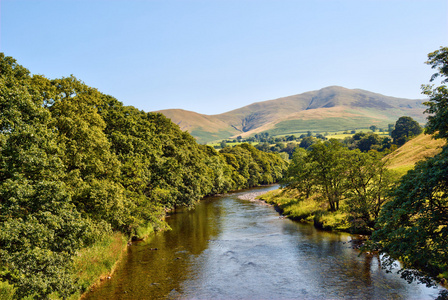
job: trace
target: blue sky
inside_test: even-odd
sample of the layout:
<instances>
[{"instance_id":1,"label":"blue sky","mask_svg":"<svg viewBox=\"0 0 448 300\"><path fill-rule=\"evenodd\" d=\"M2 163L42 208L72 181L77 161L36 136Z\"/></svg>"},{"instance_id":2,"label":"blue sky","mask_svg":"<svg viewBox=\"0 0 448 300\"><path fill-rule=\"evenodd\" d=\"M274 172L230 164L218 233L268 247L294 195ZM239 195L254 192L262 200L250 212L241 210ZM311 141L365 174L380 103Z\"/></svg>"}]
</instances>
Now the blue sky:
<instances>
[{"instance_id":1,"label":"blue sky","mask_svg":"<svg viewBox=\"0 0 448 300\"><path fill-rule=\"evenodd\" d=\"M315 90L332 85L363 89L391 96L416 99L422 98L420 86L428 81L433 71L424 63L428 53L448 44L448 0L203 0L12 0L1 0L0 51L14 58L34 74L42 74L49 78L60 78L72 74L87 84L115 97L126 105L131 105L146 111L177 108L208 114L217 114L259 101L268 100Z\"/></svg>"}]
</instances>

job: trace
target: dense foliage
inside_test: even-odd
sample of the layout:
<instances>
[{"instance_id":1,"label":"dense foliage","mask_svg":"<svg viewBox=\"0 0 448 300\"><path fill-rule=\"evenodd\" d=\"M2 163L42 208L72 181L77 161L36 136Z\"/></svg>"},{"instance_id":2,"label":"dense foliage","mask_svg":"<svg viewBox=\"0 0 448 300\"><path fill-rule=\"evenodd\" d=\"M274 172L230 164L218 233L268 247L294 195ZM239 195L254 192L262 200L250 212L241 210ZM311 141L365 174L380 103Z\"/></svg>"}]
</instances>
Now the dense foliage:
<instances>
[{"instance_id":1,"label":"dense foliage","mask_svg":"<svg viewBox=\"0 0 448 300\"><path fill-rule=\"evenodd\" d=\"M251 145L245 143L232 147L226 147L220 151L225 158L227 163L231 166L232 178L233 179L232 184L238 188L248 188L263 184L268 184L278 182L282 177L283 172L287 166L285 161L279 156L275 154L262 152Z\"/></svg>"},{"instance_id":2,"label":"dense foliage","mask_svg":"<svg viewBox=\"0 0 448 300\"><path fill-rule=\"evenodd\" d=\"M378 220L378 229L372 235L373 247L379 248L381 253L385 254L385 265L389 267L393 264L394 259L400 260L403 264L402 276L411 281L416 279L428 283L433 279L448 278L448 147L446 143L441 153L418 164L402 178L397 189L393 192L391 201L384 205ZM429 96L429 101L425 103L429 108L425 112L429 113L426 131L433 134L438 138L448 139L448 90L446 84L448 80L448 49L446 47L429 54L427 63L439 71L432 76L431 82L440 77L442 81L440 86L427 85L423 86L423 93Z\"/></svg>"},{"instance_id":3,"label":"dense foliage","mask_svg":"<svg viewBox=\"0 0 448 300\"><path fill-rule=\"evenodd\" d=\"M392 142L390 138L386 137L382 137L377 134L373 133L369 133L359 132L350 137L344 138L343 142L348 148L352 150L354 149L358 149L363 152L367 152L371 150L375 150L381 152L391 148Z\"/></svg>"},{"instance_id":4,"label":"dense foliage","mask_svg":"<svg viewBox=\"0 0 448 300\"><path fill-rule=\"evenodd\" d=\"M396 122L395 126L391 133L391 137L393 138L393 143L400 146L407 142L411 138L420 134L424 131L419 124L414 120L411 117L405 116L399 118Z\"/></svg>"},{"instance_id":5,"label":"dense foliage","mask_svg":"<svg viewBox=\"0 0 448 300\"><path fill-rule=\"evenodd\" d=\"M162 218L166 210L181 206L192 206L204 196L276 181L280 179L286 164L278 155L263 153L247 144L217 152L213 148L197 144L193 137L161 114L143 112L133 107L125 106L113 97L103 94L73 77L50 80L42 76L32 75L12 58L0 53L0 288L4 291L15 291L15 298L28 297L46 299L53 293L65 298L79 289L72 263L79 250L116 231L139 238L164 225Z\"/></svg>"},{"instance_id":6,"label":"dense foliage","mask_svg":"<svg viewBox=\"0 0 448 300\"><path fill-rule=\"evenodd\" d=\"M321 142L311 145L307 150L300 148L296 150L282 182L287 189L296 189L300 194L298 201L304 201L312 197L330 212L343 211L346 219L341 222L347 222L350 230L356 232L368 232L372 231L381 206L385 202L387 193L390 189L393 182L390 172L386 167L386 162L381 159L381 154L376 151L362 152L358 149L350 150L337 140L332 139L325 142Z\"/></svg>"}]
</instances>

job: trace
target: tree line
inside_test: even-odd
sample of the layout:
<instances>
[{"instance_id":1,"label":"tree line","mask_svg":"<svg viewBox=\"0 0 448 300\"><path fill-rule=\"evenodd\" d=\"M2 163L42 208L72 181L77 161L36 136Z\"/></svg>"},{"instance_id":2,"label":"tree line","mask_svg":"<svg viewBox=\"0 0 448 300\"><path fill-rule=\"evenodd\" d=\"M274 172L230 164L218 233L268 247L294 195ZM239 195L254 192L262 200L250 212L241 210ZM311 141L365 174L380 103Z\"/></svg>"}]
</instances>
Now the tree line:
<instances>
[{"instance_id":1,"label":"tree line","mask_svg":"<svg viewBox=\"0 0 448 300\"><path fill-rule=\"evenodd\" d=\"M279 181L287 163L277 155L264 153L247 144L223 149L220 153L208 146L198 144L193 137L159 113L147 113L122 103L116 99L88 86L73 76L51 80L39 75L33 75L12 58L0 53L0 284L14 285L16 298L29 297L43 299L56 292L63 299L79 290L72 261L78 250L92 244L115 231L119 231L131 238L141 238L154 230L165 228L163 217L166 211L181 206L192 206L205 196Z\"/></svg>"}]
</instances>

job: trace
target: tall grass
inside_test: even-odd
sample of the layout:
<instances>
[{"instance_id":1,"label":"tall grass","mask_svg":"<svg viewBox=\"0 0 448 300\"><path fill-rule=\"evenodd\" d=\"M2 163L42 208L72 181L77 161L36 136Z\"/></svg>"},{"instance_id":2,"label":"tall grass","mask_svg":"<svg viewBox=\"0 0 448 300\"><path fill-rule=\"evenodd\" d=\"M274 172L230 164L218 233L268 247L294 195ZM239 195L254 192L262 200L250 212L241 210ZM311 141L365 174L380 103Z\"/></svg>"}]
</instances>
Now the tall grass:
<instances>
[{"instance_id":1,"label":"tall grass","mask_svg":"<svg viewBox=\"0 0 448 300\"><path fill-rule=\"evenodd\" d=\"M322 229L329 230L335 230L348 231L351 227L347 222L347 216L343 209L336 212L329 212L325 201L324 202L319 199L319 195L313 195L308 198L302 197L298 191L294 189L282 189L274 190L260 196L260 199L276 206L281 212L285 216L291 219L311 223ZM341 202L341 208L345 205Z\"/></svg>"},{"instance_id":2,"label":"tall grass","mask_svg":"<svg viewBox=\"0 0 448 300\"><path fill-rule=\"evenodd\" d=\"M95 284L112 274L118 262L121 258L126 248L127 242L126 236L121 233L114 233L113 235L109 236L89 247L80 250L74 260L75 269L77 270L76 276L81 288L80 293L74 295L69 299L79 299L82 293Z\"/></svg>"}]
</instances>

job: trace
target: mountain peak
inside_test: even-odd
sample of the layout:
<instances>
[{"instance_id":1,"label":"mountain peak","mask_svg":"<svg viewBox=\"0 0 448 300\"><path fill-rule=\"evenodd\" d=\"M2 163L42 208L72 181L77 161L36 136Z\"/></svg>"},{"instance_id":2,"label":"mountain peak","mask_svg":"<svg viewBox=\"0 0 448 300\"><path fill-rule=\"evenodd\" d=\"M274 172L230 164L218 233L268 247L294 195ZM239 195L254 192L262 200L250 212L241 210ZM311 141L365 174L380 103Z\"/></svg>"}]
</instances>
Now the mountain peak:
<instances>
[{"instance_id":1,"label":"mountain peak","mask_svg":"<svg viewBox=\"0 0 448 300\"><path fill-rule=\"evenodd\" d=\"M387 127L387 124L394 123L401 116L405 115L410 116L422 124L426 121L423 115L424 108L421 100L413 100L391 97L359 89L350 89L339 86L329 86L322 89L276 99L254 103L241 108L217 115L204 115L183 110L166 110L160 111L180 126L182 130L187 130L201 142L206 142L228 138L239 135L246 136L260 132L267 131L272 135L302 133L308 131L322 132L363 128L367 128L372 125L379 127Z\"/></svg>"}]
</instances>

